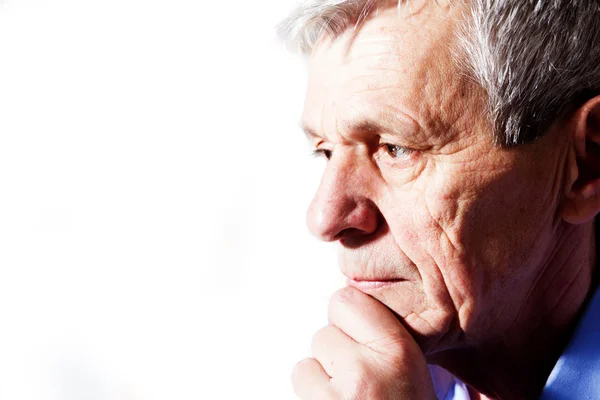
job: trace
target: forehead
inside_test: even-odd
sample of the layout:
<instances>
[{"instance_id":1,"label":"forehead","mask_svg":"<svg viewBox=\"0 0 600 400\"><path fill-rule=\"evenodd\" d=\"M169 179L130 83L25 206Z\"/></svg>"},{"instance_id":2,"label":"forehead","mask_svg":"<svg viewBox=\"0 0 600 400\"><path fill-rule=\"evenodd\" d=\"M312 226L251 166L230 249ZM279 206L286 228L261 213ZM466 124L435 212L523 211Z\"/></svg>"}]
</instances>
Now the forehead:
<instances>
[{"instance_id":1,"label":"forehead","mask_svg":"<svg viewBox=\"0 0 600 400\"><path fill-rule=\"evenodd\" d=\"M355 126L362 119L376 120L391 124L400 123L418 129L426 130L437 127L428 125L450 122L460 107L456 98L465 92L465 84L453 62L452 51L455 41L455 30L460 13L455 8L438 6L431 4L414 15L403 15L394 7L379 11L377 15L369 19L355 35L350 29L334 40L325 37L314 50L310 58L308 87L303 118L305 125L324 135L335 135L346 126ZM430 118L435 111L437 118Z\"/></svg>"}]
</instances>

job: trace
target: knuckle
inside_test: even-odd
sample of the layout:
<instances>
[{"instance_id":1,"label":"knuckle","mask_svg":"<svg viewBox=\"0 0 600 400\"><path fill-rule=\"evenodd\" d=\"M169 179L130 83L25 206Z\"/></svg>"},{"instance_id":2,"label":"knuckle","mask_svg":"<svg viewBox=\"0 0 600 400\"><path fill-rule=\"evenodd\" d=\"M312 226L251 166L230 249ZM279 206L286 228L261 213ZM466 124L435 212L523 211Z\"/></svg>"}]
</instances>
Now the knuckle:
<instances>
[{"instance_id":1,"label":"knuckle","mask_svg":"<svg viewBox=\"0 0 600 400\"><path fill-rule=\"evenodd\" d=\"M330 303L342 303L342 304L350 302L353 298L357 289L353 287L349 286L342 288L333 293L333 294L330 299Z\"/></svg>"},{"instance_id":2,"label":"knuckle","mask_svg":"<svg viewBox=\"0 0 600 400\"><path fill-rule=\"evenodd\" d=\"M318 356L323 349L327 348L334 334L335 327L331 325L327 325L315 332L312 338L311 345L311 349L313 356Z\"/></svg>"},{"instance_id":3,"label":"knuckle","mask_svg":"<svg viewBox=\"0 0 600 400\"><path fill-rule=\"evenodd\" d=\"M314 333L312 340L314 342L318 342L327 341L329 337L333 334L333 329L335 328L331 325L326 325L321 328Z\"/></svg>"},{"instance_id":4,"label":"knuckle","mask_svg":"<svg viewBox=\"0 0 600 400\"><path fill-rule=\"evenodd\" d=\"M333 310L338 309L342 307L347 307L351 303L353 298L354 298L356 289L352 287L347 287L340 289L333 293L329 300L328 309L329 314L331 317Z\"/></svg>"},{"instance_id":5,"label":"knuckle","mask_svg":"<svg viewBox=\"0 0 600 400\"><path fill-rule=\"evenodd\" d=\"M291 376L291 380L294 384L298 382L311 363L312 359L308 358L307 358L300 361L293 366Z\"/></svg>"},{"instance_id":6,"label":"knuckle","mask_svg":"<svg viewBox=\"0 0 600 400\"><path fill-rule=\"evenodd\" d=\"M316 331L313 335L312 340L313 343L321 341L325 333L327 326L325 326Z\"/></svg>"}]
</instances>

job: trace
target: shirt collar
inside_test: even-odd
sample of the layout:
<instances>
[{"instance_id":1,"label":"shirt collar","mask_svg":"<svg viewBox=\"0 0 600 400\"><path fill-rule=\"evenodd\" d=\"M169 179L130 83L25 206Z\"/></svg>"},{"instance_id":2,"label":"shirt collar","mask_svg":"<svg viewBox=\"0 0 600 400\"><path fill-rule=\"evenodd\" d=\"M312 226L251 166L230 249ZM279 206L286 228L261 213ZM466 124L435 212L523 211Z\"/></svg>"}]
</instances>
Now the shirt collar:
<instances>
[{"instance_id":1,"label":"shirt collar","mask_svg":"<svg viewBox=\"0 0 600 400\"><path fill-rule=\"evenodd\" d=\"M597 398L600 393L600 290L596 290L588 305L582 318L575 330L569 343L557 362L548 379L540 400L587 399Z\"/></svg>"}]
</instances>

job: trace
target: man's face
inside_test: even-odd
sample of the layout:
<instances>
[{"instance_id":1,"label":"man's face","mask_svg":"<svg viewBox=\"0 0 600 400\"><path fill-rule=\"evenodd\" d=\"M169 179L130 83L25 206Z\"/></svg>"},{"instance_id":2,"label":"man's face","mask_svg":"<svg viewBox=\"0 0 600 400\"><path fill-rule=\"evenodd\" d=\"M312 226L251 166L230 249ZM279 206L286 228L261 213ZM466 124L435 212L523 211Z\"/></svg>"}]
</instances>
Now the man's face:
<instances>
[{"instance_id":1,"label":"man's face","mask_svg":"<svg viewBox=\"0 0 600 400\"><path fill-rule=\"evenodd\" d=\"M433 4L412 15L400 16L395 8L382 10L367 22L353 38L351 31L334 40L325 39L315 49L310 59L308 89L303 119L313 145L330 159L308 213L308 227L320 239L340 242L340 268L347 277L356 280L393 281L377 287L361 286L363 290L383 303L399 316L427 354L453 347L501 337L520 316L545 262L553 237L566 145L558 135L550 135L535 144L506 149L494 145L491 125L485 117L485 95L461 73L452 57L453 31L460 16L458 10Z\"/></svg>"}]
</instances>

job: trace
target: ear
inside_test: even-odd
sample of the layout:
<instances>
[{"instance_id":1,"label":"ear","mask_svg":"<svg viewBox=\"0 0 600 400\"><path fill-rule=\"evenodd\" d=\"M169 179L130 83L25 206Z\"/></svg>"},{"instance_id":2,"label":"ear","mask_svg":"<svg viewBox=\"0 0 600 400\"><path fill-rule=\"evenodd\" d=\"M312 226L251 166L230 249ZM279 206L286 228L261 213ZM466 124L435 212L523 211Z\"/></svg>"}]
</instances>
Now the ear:
<instances>
[{"instance_id":1,"label":"ear","mask_svg":"<svg viewBox=\"0 0 600 400\"><path fill-rule=\"evenodd\" d=\"M571 156L568 161L567 177L564 197L561 212L562 219L571 224L582 224L593 220L600 211L600 96L596 96L577 109L568 123L568 130L572 133Z\"/></svg>"}]
</instances>

